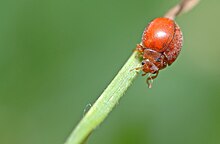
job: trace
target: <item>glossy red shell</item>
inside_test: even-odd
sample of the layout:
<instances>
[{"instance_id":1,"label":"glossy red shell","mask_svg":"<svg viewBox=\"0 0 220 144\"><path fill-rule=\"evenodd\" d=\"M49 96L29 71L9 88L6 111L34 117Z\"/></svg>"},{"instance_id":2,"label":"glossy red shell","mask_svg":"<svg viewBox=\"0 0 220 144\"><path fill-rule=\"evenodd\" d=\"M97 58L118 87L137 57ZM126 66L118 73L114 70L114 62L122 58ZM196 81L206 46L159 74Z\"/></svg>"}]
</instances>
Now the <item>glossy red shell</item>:
<instances>
[{"instance_id":1,"label":"glossy red shell","mask_svg":"<svg viewBox=\"0 0 220 144\"><path fill-rule=\"evenodd\" d=\"M173 20L166 18L157 18L150 22L149 24L145 30L144 31L142 38L142 43L144 47L149 48L158 52L163 52L167 47L172 40L174 35L175 27L175 23Z\"/></svg>"},{"instance_id":2,"label":"glossy red shell","mask_svg":"<svg viewBox=\"0 0 220 144\"><path fill-rule=\"evenodd\" d=\"M179 53L181 49L183 40L182 35L182 33L179 27L175 22L174 20L167 18L160 17L162 18L157 18L150 22L148 26L146 28L143 33L142 40L142 45L145 50L145 48L148 49L153 50L157 52L163 53L167 59L167 62L169 65L173 63L179 54Z\"/></svg>"},{"instance_id":3,"label":"glossy red shell","mask_svg":"<svg viewBox=\"0 0 220 144\"><path fill-rule=\"evenodd\" d=\"M142 61L142 65L141 69L145 72L141 75L145 75L148 73L155 74L155 76L149 77L148 76L147 83L149 84L149 88L151 86L149 82L152 79L156 78L160 70L165 68L168 65L170 65L175 61L179 54L181 50L183 41L182 33L179 26L176 24L174 20L167 18L157 18L152 21L149 24L145 29L142 36L142 40L141 44L137 45L136 50L139 51L143 59Z\"/></svg>"}]
</instances>

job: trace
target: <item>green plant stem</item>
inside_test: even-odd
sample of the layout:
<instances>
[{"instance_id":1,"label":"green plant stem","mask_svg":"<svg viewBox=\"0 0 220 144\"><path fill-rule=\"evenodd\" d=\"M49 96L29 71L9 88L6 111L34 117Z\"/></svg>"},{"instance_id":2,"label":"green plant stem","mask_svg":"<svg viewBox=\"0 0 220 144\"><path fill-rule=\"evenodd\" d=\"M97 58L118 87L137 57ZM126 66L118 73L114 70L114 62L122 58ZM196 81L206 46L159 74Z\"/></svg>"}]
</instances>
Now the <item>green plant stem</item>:
<instances>
[{"instance_id":1,"label":"green plant stem","mask_svg":"<svg viewBox=\"0 0 220 144\"><path fill-rule=\"evenodd\" d=\"M94 104L82 119L73 131L67 140L65 144L81 144L85 142L89 136L92 131L99 125L101 124L111 111L118 102L120 98L121 98L128 88L130 86L140 70L135 70L135 68L137 68L141 66L138 54L137 52L134 52L116 76L104 91ZM181 13L183 12L187 12L193 8L197 3L198 5L199 0L181 0L179 4L169 10L165 15L165 17L169 17L169 18L173 19Z\"/></svg>"},{"instance_id":2,"label":"green plant stem","mask_svg":"<svg viewBox=\"0 0 220 144\"><path fill-rule=\"evenodd\" d=\"M140 70L136 70L134 69L141 66L139 58L137 52L134 52L116 76L104 91L94 104L82 119L73 131L67 140L65 144L82 144L87 138L92 131L99 125L100 125L109 114L116 104L118 104L119 99L121 98L128 88L130 86Z\"/></svg>"}]
</instances>

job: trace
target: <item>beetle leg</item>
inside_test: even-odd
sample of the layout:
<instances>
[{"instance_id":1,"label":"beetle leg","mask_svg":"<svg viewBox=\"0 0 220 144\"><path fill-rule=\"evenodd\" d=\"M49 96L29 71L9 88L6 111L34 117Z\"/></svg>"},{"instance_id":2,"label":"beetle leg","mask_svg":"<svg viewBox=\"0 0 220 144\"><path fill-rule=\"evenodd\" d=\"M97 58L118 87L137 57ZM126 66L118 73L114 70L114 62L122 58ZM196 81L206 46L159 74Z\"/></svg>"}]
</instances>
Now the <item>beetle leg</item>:
<instances>
[{"instance_id":1,"label":"beetle leg","mask_svg":"<svg viewBox=\"0 0 220 144\"><path fill-rule=\"evenodd\" d=\"M153 80L158 76L159 72L160 71L156 71L155 75L153 76L149 76L146 81L148 85L149 88L152 88L152 82L151 81Z\"/></svg>"},{"instance_id":2,"label":"beetle leg","mask_svg":"<svg viewBox=\"0 0 220 144\"><path fill-rule=\"evenodd\" d=\"M134 68L129 71L138 70L142 69L142 65L141 67Z\"/></svg>"},{"instance_id":3,"label":"beetle leg","mask_svg":"<svg viewBox=\"0 0 220 144\"><path fill-rule=\"evenodd\" d=\"M142 45L141 44L137 44L135 50L133 51L136 51L142 54L144 51L144 49Z\"/></svg>"},{"instance_id":4,"label":"beetle leg","mask_svg":"<svg viewBox=\"0 0 220 144\"><path fill-rule=\"evenodd\" d=\"M141 75L144 76L147 74L147 73L146 72Z\"/></svg>"}]
</instances>

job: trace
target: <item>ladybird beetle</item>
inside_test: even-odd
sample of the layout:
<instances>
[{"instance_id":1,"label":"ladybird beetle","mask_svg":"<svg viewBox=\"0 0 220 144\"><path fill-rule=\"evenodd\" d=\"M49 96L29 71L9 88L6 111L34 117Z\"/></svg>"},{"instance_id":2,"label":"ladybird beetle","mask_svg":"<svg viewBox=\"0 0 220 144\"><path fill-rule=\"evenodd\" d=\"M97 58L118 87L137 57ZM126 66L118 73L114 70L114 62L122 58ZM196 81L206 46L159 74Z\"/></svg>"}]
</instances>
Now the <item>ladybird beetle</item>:
<instances>
[{"instance_id":1,"label":"ladybird beetle","mask_svg":"<svg viewBox=\"0 0 220 144\"><path fill-rule=\"evenodd\" d=\"M143 60L142 61L142 66L141 68L144 73L142 74L143 76L147 74L147 73L154 74L156 75L148 77L147 81L149 88L151 87L150 80L152 80L156 78L160 70L164 68L168 65L170 65L175 61L178 56L180 52L182 47L183 39L182 33L179 26L178 26L174 20L168 18L162 17L161 18L157 18L151 21L145 29L142 36L142 41L141 43L137 45L136 49L140 54Z\"/></svg>"}]
</instances>

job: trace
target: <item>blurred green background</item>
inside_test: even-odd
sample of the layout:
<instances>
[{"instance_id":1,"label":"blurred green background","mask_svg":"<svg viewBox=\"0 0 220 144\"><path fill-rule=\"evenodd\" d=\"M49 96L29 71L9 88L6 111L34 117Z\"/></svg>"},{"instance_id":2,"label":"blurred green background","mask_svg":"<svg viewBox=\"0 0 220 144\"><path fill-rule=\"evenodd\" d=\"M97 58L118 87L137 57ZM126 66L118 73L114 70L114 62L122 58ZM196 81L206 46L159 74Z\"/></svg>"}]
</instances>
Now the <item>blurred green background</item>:
<instances>
[{"instance_id":1,"label":"blurred green background","mask_svg":"<svg viewBox=\"0 0 220 144\"><path fill-rule=\"evenodd\" d=\"M143 30L149 21L156 17L162 16L168 9L176 4L179 0L6 0L0 0L0 144L63 144L66 138L82 117L87 105L94 102L128 58L135 47L140 41ZM181 27L184 34L184 46L178 59L172 66L163 70L154 82L152 89L148 89L145 82L146 78L139 76L132 86L103 124L97 128L88 140L88 144L215 144L220 143L220 62L220 46L219 39L220 27L219 10L220 1L215 0L203 1L192 11L177 18L177 22Z\"/></svg>"}]
</instances>

